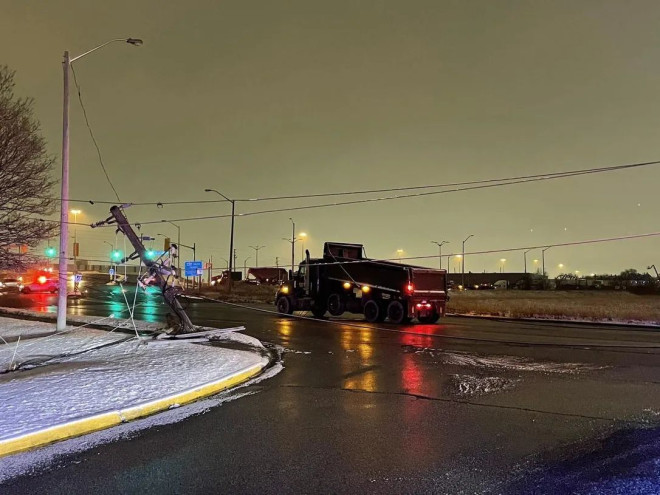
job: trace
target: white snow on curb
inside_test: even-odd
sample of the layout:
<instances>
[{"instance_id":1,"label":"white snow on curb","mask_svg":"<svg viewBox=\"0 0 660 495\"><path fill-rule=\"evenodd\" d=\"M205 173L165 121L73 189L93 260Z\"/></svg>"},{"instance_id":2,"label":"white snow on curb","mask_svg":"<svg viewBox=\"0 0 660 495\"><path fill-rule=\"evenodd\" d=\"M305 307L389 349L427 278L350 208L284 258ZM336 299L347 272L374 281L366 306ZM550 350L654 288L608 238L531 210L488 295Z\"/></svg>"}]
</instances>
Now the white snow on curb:
<instances>
[{"instance_id":1,"label":"white snow on curb","mask_svg":"<svg viewBox=\"0 0 660 495\"><path fill-rule=\"evenodd\" d=\"M135 339L126 334L111 333L86 328L61 334L29 339L20 342L0 345L0 364L7 366L15 352L21 362L49 359L49 365L0 375L0 440L17 437L55 425L105 412L125 409L193 389L254 366L266 367L269 359L258 352L182 342L152 342ZM227 334L223 339L261 347L257 340L241 334ZM53 331L55 325L48 323L24 322L30 331ZM4 335L4 329L8 319L0 317L0 335Z\"/></svg>"}]
</instances>

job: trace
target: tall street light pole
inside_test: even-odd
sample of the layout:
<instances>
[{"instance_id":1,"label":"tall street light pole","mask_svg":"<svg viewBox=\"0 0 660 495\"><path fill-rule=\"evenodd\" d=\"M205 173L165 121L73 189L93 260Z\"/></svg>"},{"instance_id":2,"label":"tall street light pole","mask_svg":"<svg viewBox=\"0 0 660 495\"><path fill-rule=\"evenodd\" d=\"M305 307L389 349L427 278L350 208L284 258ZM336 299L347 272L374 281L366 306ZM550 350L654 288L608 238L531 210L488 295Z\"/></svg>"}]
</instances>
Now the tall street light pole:
<instances>
[{"instance_id":1,"label":"tall street light pole","mask_svg":"<svg viewBox=\"0 0 660 495\"><path fill-rule=\"evenodd\" d=\"M205 192L213 192L217 194L230 203L231 203L231 220L230 241L229 264L229 269L228 290L231 292L233 281L232 277L232 273L234 265L233 261L234 257L234 234L235 212L235 200L230 199L216 189L205 189Z\"/></svg>"},{"instance_id":2,"label":"tall street light pole","mask_svg":"<svg viewBox=\"0 0 660 495\"><path fill-rule=\"evenodd\" d=\"M69 178L69 78L71 63L113 42L125 42L137 46L142 45L142 40L134 38L118 38L106 42L78 56L71 58L68 51L64 51L63 70L63 123L62 146L62 169L60 211L60 241L58 287L57 331L63 331L66 327L67 295L67 270L68 260L67 256L68 240Z\"/></svg>"},{"instance_id":3,"label":"tall street light pole","mask_svg":"<svg viewBox=\"0 0 660 495\"><path fill-rule=\"evenodd\" d=\"M542 266L543 286L545 289L546 281L545 262L545 251L546 251L551 248L549 247L545 247L547 248L542 249Z\"/></svg>"},{"instance_id":4,"label":"tall street light pole","mask_svg":"<svg viewBox=\"0 0 660 495\"><path fill-rule=\"evenodd\" d=\"M442 269L442 245L449 243L449 241L443 240L443 241L439 243L436 241L431 241L432 243L437 245L439 249L439 268Z\"/></svg>"},{"instance_id":5,"label":"tall street light pole","mask_svg":"<svg viewBox=\"0 0 660 495\"><path fill-rule=\"evenodd\" d=\"M292 224L292 234L291 245L292 249L291 256L291 261L292 269L291 267L292 273L295 269L295 251L294 246L296 241L295 232L295 223L292 218L289 218Z\"/></svg>"},{"instance_id":6,"label":"tall street light pole","mask_svg":"<svg viewBox=\"0 0 660 495\"><path fill-rule=\"evenodd\" d=\"M546 247L548 248L542 249L542 266L543 276L545 276L545 251L546 251L551 248L550 247Z\"/></svg>"},{"instance_id":7,"label":"tall street light pole","mask_svg":"<svg viewBox=\"0 0 660 495\"><path fill-rule=\"evenodd\" d=\"M534 249L529 249L525 251L524 252L524 273L527 274L527 269L526 254Z\"/></svg>"},{"instance_id":8,"label":"tall street light pole","mask_svg":"<svg viewBox=\"0 0 660 495\"><path fill-rule=\"evenodd\" d=\"M474 235L470 234L462 243L462 247L461 268L461 284L464 288L465 286L464 276L465 274L465 244L468 239L474 236Z\"/></svg>"},{"instance_id":9,"label":"tall street light pole","mask_svg":"<svg viewBox=\"0 0 660 495\"><path fill-rule=\"evenodd\" d=\"M256 246L248 246L251 248L255 250L255 267L259 268L258 259L258 254L259 250L267 246L262 246L258 245Z\"/></svg>"}]
</instances>

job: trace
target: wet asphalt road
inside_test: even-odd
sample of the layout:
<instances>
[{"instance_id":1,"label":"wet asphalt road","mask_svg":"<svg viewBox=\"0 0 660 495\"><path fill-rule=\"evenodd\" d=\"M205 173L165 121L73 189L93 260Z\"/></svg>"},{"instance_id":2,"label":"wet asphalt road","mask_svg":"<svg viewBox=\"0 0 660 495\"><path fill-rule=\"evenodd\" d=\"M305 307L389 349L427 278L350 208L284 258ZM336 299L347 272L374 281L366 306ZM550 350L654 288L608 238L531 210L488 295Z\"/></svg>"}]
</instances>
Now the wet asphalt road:
<instances>
[{"instance_id":1,"label":"wet asphalt road","mask_svg":"<svg viewBox=\"0 0 660 495\"><path fill-rule=\"evenodd\" d=\"M58 459L55 467L41 468L0 485L1 493L618 493L660 493L660 331L572 324L503 321L449 317L434 325L372 325L358 318L335 321L300 320L216 303L192 302L187 309L194 324L220 327L244 324L250 334L281 353L285 369L276 376L247 388L253 393L177 423L145 429L127 440L118 440ZM121 296L104 288L71 305L70 313L103 316L126 309ZM49 295L3 296L0 306L23 305L54 312L55 298ZM143 298L135 313L137 319L163 321L167 309L156 296Z\"/></svg>"}]
</instances>

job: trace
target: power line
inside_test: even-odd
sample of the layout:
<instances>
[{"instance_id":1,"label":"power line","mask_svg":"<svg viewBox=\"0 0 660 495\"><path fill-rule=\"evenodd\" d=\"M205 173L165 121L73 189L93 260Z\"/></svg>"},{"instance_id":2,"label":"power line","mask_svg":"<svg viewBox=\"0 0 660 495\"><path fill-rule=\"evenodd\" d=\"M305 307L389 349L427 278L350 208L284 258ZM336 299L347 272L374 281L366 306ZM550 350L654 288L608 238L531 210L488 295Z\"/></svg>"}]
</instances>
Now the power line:
<instances>
[{"instance_id":1,"label":"power line","mask_svg":"<svg viewBox=\"0 0 660 495\"><path fill-rule=\"evenodd\" d=\"M116 196L118 202L121 202L117 191L111 181L103 161L100 149L99 147L88 119L86 110L82 99L80 86L77 81L76 74L75 70L72 64L70 66L72 71L74 82L76 86L78 94L78 98L83 112L84 118L92 140L97 152L97 153L101 167L109 184Z\"/></svg>"},{"instance_id":2,"label":"power line","mask_svg":"<svg viewBox=\"0 0 660 495\"><path fill-rule=\"evenodd\" d=\"M378 189L326 193L299 195L279 196L249 199L240 199L235 201L242 201L246 202L309 198L376 193L439 188L499 182L504 182L525 179L541 178L548 179L567 177L578 175L613 171L646 166L660 164L660 160L640 163L619 165L604 167L557 172L495 179L486 179L471 181L440 184Z\"/></svg>"},{"instance_id":3,"label":"power line","mask_svg":"<svg viewBox=\"0 0 660 495\"><path fill-rule=\"evenodd\" d=\"M464 256L470 256L510 252L539 249L564 247L584 245L647 238L660 236L660 232L655 232L591 239L568 242L539 244L539 245L511 247L478 251L466 252ZM437 260L438 254L432 255L415 256L411 257L379 258L364 260L358 260L312 263L314 265L332 265L351 264L369 262L397 262L400 260L421 260L432 259ZM86 261L94 261L108 263L110 260L100 259L86 259ZM280 265L272 265L270 266L262 266L259 268L284 268ZM446 255L442 255L443 258L455 256L460 253L451 253Z\"/></svg>"},{"instance_id":4,"label":"power line","mask_svg":"<svg viewBox=\"0 0 660 495\"><path fill-rule=\"evenodd\" d=\"M652 161L576 170L500 178L438 184L351 191L298 195L278 196L258 198L251 198L235 199L236 202L254 202L293 199L303 199L350 195L371 194L376 193L419 190L485 184L506 185L534 179L543 180L548 180L573 176L607 172L650 166L660 164L660 160ZM156 206L161 207L171 205L226 203L224 199L216 200L192 200L161 202L131 202L131 206ZM115 204L115 201L84 199L69 199L70 202L109 204Z\"/></svg>"},{"instance_id":5,"label":"power line","mask_svg":"<svg viewBox=\"0 0 660 495\"><path fill-rule=\"evenodd\" d=\"M592 172L579 171L569 174L547 178L543 177L538 177L507 182L505 183L490 183L466 187L443 190L390 196L329 203L263 210L236 214L235 216L242 217L271 213L286 212L331 207L351 205L400 199L444 194L472 190L484 189L546 180L581 175ZM180 222L206 220L225 218L232 217L228 214L223 215L210 215L197 217L193 217L135 222L144 225L168 222Z\"/></svg>"}]
</instances>

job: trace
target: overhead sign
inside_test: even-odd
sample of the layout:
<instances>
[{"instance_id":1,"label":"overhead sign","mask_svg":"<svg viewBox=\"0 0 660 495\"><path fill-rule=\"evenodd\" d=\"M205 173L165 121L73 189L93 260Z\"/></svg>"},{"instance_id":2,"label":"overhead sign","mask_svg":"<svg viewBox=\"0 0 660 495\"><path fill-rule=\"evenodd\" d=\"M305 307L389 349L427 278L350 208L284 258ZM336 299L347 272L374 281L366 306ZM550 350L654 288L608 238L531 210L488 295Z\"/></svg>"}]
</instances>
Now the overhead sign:
<instances>
[{"instance_id":1,"label":"overhead sign","mask_svg":"<svg viewBox=\"0 0 660 495\"><path fill-rule=\"evenodd\" d=\"M196 276L203 275L203 261L187 261L184 263L185 271L185 277L192 276Z\"/></svg>"}]
</instances>

